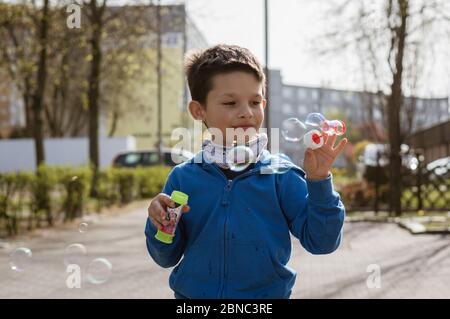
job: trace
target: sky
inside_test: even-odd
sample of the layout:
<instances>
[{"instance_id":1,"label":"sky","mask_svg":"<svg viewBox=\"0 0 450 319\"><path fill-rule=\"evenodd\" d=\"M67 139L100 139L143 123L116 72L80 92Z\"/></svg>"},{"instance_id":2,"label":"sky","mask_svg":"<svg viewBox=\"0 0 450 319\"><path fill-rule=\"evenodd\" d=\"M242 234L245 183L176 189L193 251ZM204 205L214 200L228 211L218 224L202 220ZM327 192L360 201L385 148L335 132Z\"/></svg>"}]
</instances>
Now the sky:
<instances>
[{"instance_id":1,"label":"sky","mask_svg":"<svg viewBox=\"0 0 450 319\"><path fill-rule=\"evenodd\" d=\"M327 19L324 15L328 0L317 0L313 1L303 0L269 0L269 68L281 69L284 83L309 86L326 86L340 89L357 90L363 90L359 69L359 61L353 52L347 52L337 55L332 58L317 57L317 45L313 40L327 29ZM187 0L186 4L189 13L210 44L227 43L240 45L249 48L264 64L264 0ZM423 97L438 97L450 95L450 65L444 61L450 61L450 41L443 38L433 64L429 64L429 69L421 87L419 95Z\"/></svg>"},{"instance_id":2,"label":"sky","mask_svg":"<svg viewBox=\"0 0 450 319\"><path fill-rule=\"evenodd\" d=\"M334 17L328 17L324 14L330 3L335 2L339 3L346 0L269 0L269 68L281 70L284 84L289 84L309 86L323 86L348 90L363 90L362 79L360 69L360 61L354 51L347 51L324 58L317 55L318 44L313 40L330 28L330 21ZM210 45L221 43L235 44L243 46L249 49L264 63L264 0L161 0L161 4L174 4L185 3L189 14L204 35ZM435 56L427 59L425 74L416 95L423 97L442 97L450 95L450 31L434 36L437 40ZM156 2L158 0L108 0L112 4ZM447 4L446 10L450 18L450 0L437 0ZM366 0L373 4L381 4L383 0ZM4 2L16 2L19 0L0 0ZM429 0L411 0L415 3ZM344 19L342 25L343 29L346 25Z\"/></svg>"}]
</instances>

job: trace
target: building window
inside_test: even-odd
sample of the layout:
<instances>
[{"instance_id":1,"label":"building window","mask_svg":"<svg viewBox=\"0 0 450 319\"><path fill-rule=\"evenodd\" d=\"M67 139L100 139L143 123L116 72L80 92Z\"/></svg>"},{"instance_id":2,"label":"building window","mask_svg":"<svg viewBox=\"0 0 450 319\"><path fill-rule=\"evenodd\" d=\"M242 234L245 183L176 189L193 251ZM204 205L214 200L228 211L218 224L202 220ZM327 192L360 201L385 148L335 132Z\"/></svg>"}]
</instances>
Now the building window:
<instances>
[{"instance_id":1,"label":"building window","mask_svg":"<svg viewBox=\"0 0 450 319\"><path fill-rule=\"evenodd\" d=\"M306 105L302 104L301 103L298 107L298 114L301 115L306 115L306 114L308 111L308 107Z\"/></svg>"},{"instance_id":2,"label":"building window","mask_svg":"<svg viewBox=\"0 0 450 319\"><path fill-rule=\"evenodd\" d=\"M297 91L297 98L300 100L304 100L308 99L308 93L307 89L301 88L300 87Z\"/></svg>"},{"instance_id":3,"label":"building window","mask_svg":"<svg viewBox=\"0 0 450 319\"><path fill-rule=\"evenodd\" d=\"M290 104L286 103L284 104L283 105L282 110L283 114L287 115L292 114L293 110L292 111L292 106Z\"/></svg>"},{"instance_id":4,"label":"building window","mask_svg":"<svg viewBox=\"0 0 450 319\"><path fill-rule=\"evenodd\" d=\"M284 87L282 93L283 91L283 98L287 99L291 99L293 94L293 92L292 88L288 87Z\"/></svg>"},{"instance_id":5,"label":"building window","mask_svg":"<svg viewBox=\"0 0 450 319\"><path fill-rule=\"evenodd\" d=\"M340 98L340 96L338 92L334 91L333 90L330 94L330 98L332 102L339 102Z\"/></svg>"},{"instance_id":6,"label":"building window","mask_svg":"<svg viewBox=\"0 0 450 319\"><path fill-rule=\"evenodd\" d=\"M318 100L320 95L318 90L312 90L311 93L312 98L315 102L316 101Z\"/></svg>"}]
</instances>

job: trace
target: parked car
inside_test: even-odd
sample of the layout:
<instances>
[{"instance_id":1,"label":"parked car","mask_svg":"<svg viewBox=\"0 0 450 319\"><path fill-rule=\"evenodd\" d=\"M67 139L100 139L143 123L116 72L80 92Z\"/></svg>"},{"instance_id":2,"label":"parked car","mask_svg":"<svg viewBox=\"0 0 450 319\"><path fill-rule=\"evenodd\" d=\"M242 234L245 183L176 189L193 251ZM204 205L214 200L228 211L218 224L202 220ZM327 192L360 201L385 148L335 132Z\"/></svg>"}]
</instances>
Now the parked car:
<instances>
[{"instance_id":1,"label":"parked car","mask_svg":"<svg viewBox=\"0 0 450 319\"><path fill-rule=\"evenodd\" d=\"M450 157L446 157L444 158L438 159L427 164L425 169L429 172L433 172L435 175L445 179L450 178Z\"/></svg>"},{"instance_id":2,"label":"parked car","mask_svg":"<svg viewBox=\"0 0 450 319\"><path fill-rule=\"evenodd\" d=\"M362 156L360 159L364 164L366 166L374 166L386 167L389 163L389 146L386 144L368 144L365 148ZM405 144L401 144L401 154L402 166L409 170L413 170L417 167L418 161L415 154L411 153L409 150L409 146Z\"/></svg>"},{"instance_id":3,"label":"parked car","mask_svg":"<svg viewBox=\"0 0 450 319\"><path fill-rule=\"evenodd\" d=\"M113 167L126 167L151 166L160 164L159 161L158 150L145 150L143 151L129 151L118 154L114 159L112 163ZM174 166L189 159L193 157L193 155L191 152L184 150L179 150L168 148L162 148L162 164L170 166Z\"/></svg>"}]
</instances>

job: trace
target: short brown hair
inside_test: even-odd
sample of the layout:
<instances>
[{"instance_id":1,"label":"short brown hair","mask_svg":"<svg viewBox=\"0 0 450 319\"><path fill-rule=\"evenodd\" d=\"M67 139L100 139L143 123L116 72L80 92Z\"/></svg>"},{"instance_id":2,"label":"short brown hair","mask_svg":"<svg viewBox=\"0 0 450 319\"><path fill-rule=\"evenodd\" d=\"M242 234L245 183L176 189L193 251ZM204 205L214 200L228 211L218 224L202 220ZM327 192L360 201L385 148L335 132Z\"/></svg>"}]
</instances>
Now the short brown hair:
<instances>
[{"instance_id":1,"label":"short brown hair","mask_svg":"<svg viewBox=\"0 0 450 319\"><path fill-rule=\"evenodd\" d=\"M192 99L197 101L206 106L206 101L207 95L212 88L212 79L214 75L238 71L242 71L252 73L263 85L263 96L265 93L265 75L262 67L257 59L248 49L235 45L220 44L202 51L192 51L187 53L185 57L185 71Z\"/></svg>"}]
</instances>

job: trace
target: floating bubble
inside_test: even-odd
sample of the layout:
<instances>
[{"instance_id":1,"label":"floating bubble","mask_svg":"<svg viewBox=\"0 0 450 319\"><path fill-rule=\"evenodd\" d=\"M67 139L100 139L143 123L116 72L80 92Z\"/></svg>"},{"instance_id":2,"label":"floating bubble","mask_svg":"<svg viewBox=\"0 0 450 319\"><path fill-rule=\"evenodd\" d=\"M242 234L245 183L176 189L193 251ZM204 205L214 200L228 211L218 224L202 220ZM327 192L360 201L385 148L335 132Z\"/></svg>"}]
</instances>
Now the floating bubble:
<instances>
[{"instance_id":1,"label":"floating bubble","mask_svg":"<svg viewBox=\"0 0 450 319\"><path fill-rule=\"evenodd\" d=\"M229 166L232 171L239 172L245 170L255 160L253 151L247 146L241 145L234 147L229 151L227 155L226 162Z\"/></svg>"},{"instance_id":2,"label":"floating bubble","mask_svg":"<svg viewBox=\"0 0 450 319\"><path fill-rule=\"evenodd\" d=\"M306 118L305 123L307 125L318 127L321 127L324 121L325 123L326 119L321 113L309 113Z\"/></svg>"},{"instance_id":3,"label":"floating bubble","mask_svg":"<svg viewBox=\"0 0 450 319\"><path fill-rule=\"evenodd\" d=\"M344 122L339 120L328 120L320 113L309 113L305 121L305 124L319 128L325 133L329 135L339 135L337 136L343 135L346 131L346 126Z\"/></svg>"},{"instance_id":4,"label":"floating bubble","mask_svg":"<svg viewBox=\"0 0 450 319\"><path fill-rule=\"evenodd\" d=\"M334 134L338 136L343 135L346 131L346 126L344 122L339 120L325 120L327 121L323 122L321 127L323 132L329 135L334 135Z\"/></svg>"},{"instance_id":5,"label":"floating bubble","mask_svg":"<svg viewBox=\"0 0 450 319\"><path fill-rule=\"evenodd\" d=\"M64 262L66 266L72 264L76 264L80 266L83 265L86 257L87 251L86 247L81 244L77 243L70 245L66 247L65 251Z\"/></svg>"},{"instance_id":6,"label":"floating bubble","mask_svg":"<svg viewBox=\"0 0 450 319\"><path fill-rule=\"evenodd\" d=\"M32 253L31 249L24 247L20 247L11 253L10 258L10 262L9 262L11 270L18 272L22 272L24 271L30 266L32 257Z\"/></svg>"},{"instance_id":7,"label":"floating bubble","mask_svg":"<svg viewBox=\"0 0 450 319\"><path fill-rule=\"evenodd\" d=\"M280 157L272 157L270 161L269 165L266 165L261 168L261 174L283 174L289 171L293 166L293 165L289 158L281 158L282 155L280 153Z\"/></svg>"},{"instance_id":8,"label":"floating bubble","mask_svg":"<svg viewBox=\"0 0 450 319\"><path fill-rule=\"evenodd\" d=\"M306 126L300 121L296 118L290 118L283 121L281 131L282 135L286 141L292 142L296 142L300 141L303 137L307 130Z\"/></svg>"},{"instance_id":9,"label":"floating bubble","mask_svg":"<svg viewBox=\"0 0 450 319\"><path fill-rule=\"evenodd\" d=\"M105 283L109 278L111 274L112 270L112 264L105 258L96 258L89 263L87 273L87 277L89 282L97 285Z\"/></svg>"},{"instance_id":10,"label":"floating bubble","mask_svg":"<svg viewBox=\"0 0 450 319\"><path fill-rule=\"evenodd\" d=\"M274 163L272 164L271 164L262 168L261 169L261 174L283 174L288 172L291 167L290 165L286 165L285 163L280 163L276 164Z\"/></svg>"},{"instance_id":11,"label":"floating bubble","mask_svg":"<svg viewBox=\"0 0 450 319\"><path fill-rule=\"evenodd\" d=\"M88 229L88 224L85 222L83 222L79 224L79 228L78 229L80 233L85 233Z\"/></svg>"},{"instance_id":12,"label":"floating bubble","mask_svg":"<svg viewBox=\"0 0 450 319\"><path fill-rule=\"evenodd\" d=\"M303 140L304 140L304 144L309 148L313 149L313 150L321 147L324 143L324 138L322 133L318 130L314 129L306 133Z\"/></svg>"}]
</instances>

